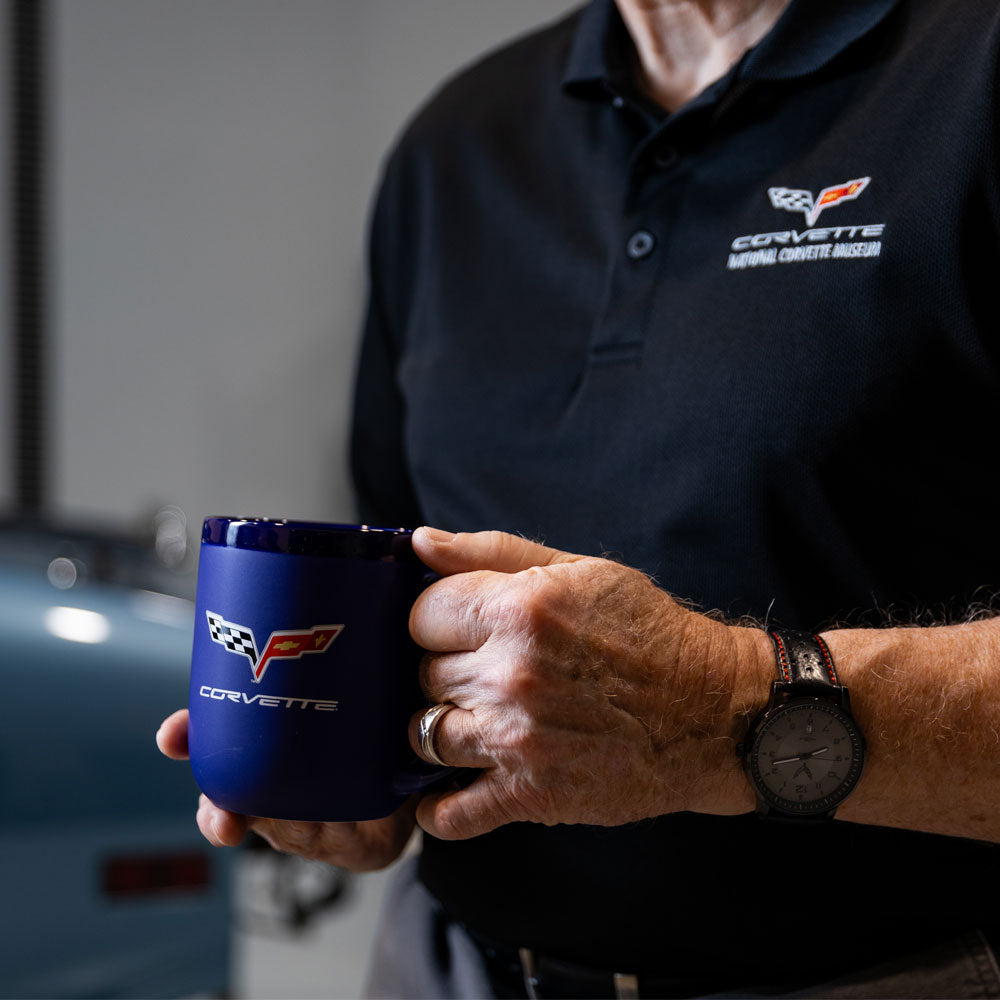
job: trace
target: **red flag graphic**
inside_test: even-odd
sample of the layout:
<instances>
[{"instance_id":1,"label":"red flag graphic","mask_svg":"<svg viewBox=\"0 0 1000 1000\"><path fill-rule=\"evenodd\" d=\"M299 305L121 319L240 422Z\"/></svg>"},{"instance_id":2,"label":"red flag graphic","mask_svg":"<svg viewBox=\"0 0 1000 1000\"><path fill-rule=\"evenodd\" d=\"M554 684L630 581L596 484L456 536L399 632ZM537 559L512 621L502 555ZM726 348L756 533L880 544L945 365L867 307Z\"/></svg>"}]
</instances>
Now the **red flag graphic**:
<instances>
[{"instance_id":1,"label":"red flag graphic","mask_svg":"<svg viewBox=\"0 0 1000 1000\"><path fill-rule=\"evenodd\" d=\"M253 670L255 681L260 681L270 659L285 658L296 659L307 653L324 652L343 629L343 624L319 626L306 630L275 631L271 634L259 660Z\"/></svg>"}]
</instances>

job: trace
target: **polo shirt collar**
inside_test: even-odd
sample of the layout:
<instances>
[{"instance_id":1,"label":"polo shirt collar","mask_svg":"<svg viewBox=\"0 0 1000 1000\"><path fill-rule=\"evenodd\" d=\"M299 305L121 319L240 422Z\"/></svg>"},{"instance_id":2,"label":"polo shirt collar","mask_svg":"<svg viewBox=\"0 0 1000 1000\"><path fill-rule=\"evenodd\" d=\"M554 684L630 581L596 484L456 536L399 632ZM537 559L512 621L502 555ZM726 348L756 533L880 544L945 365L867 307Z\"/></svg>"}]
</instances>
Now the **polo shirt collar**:
<instances>
[{"instance_id":1,"label":"polo shirt collar","mask_svg":"<svg viewBox=\"0 0 1000 1000\"><path fill-rule=\"evenodd\" d=\"M634 78L632 69L634 49L630 37L613 0L592 0L581 12L572 41L563 76L563 87L575 96L606 97L610 89L616 92L628 88Z\"/></svg>"},{"instance_id":2,"label":"polo shirt collar","mask_svg":"<svg viewBox=\"0 0 1000 1000\"><path fill-rule=\"evenodd\" d=\"M738 73L742 79L786 79L803 76L818 70L878 25L901 0L839 0L835 5L814 0L793 0L773 28L742 60ZM565 66L563 86L572 95L584 97L606 97L609 91L618 92L629 89L632 79L633 46L613 0L593 0L581 12Z\"/></svg>"},{"instance_id":3,"label":"polo shirt collar","mask_svg":"<svg viewBox=\"0 0 1000 1000\"><path fill-rule=\"evenodd\" d=\"M790 79L818 71L851 45L872 31L901 0L837 0L836 4L821 3L816 0L793 0L772 29L745 57L740 74L743 79Z\"/></svg>"}]
</instances>

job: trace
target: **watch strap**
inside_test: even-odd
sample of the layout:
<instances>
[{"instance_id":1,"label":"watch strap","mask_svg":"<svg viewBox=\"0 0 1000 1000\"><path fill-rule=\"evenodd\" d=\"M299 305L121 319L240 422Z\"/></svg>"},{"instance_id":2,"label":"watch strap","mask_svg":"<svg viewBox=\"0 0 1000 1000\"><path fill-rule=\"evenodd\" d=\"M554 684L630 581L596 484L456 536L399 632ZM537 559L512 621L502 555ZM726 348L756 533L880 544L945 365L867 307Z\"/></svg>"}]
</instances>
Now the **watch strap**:
<instances>
[{"instance_id":1,"label":"watch strap","mask_svg":"<svg viewBox=\"0 0 1000 1000\"><path fill-rule=\"evenodd\" d=\"M788 686L791 691L804 693L813 692L829 695L833 689L840 687L831 655L826 644L819 635L800 631L773 628L768 631L775 648L780 682Z\"/></svg>"}]
</instances>

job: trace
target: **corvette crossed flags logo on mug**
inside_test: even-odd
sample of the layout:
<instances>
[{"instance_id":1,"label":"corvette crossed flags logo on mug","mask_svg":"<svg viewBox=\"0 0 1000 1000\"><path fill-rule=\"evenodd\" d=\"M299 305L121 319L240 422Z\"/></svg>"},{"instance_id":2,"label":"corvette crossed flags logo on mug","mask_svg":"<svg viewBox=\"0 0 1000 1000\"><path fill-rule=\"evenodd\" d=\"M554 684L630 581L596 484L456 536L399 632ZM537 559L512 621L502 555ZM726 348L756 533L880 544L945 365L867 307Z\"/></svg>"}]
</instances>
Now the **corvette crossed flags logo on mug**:
<instances>
[{"instance_id":1,"label":"corvette crossed flags logo on mug","mask_svg":"<svg viewBox=\"0 0 1000 1000\"><path fill-rule=\"evenodd\" d=\"M276 630L271 633L262 653L258 654L257 646L252 630L248 627L225 621L221 616L210 611L205 611L212 641L224 646L227 650L247 657L250 662L253 683L260 683L271 660L280 658L297 659L305 654L325 652L344 628L343 624L318 626L305 630Z\"/></svg>"}]
</instances>

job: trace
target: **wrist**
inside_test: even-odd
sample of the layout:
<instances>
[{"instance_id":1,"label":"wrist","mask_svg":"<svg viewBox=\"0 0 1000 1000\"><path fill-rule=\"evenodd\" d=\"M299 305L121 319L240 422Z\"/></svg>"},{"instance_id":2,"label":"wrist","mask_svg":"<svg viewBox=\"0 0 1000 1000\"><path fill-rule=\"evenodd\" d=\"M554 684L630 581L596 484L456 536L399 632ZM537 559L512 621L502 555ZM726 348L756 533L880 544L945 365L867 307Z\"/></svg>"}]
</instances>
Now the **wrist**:
<instances>
[{"instance_id":1,"label":"wrist","mask_svg":"<svg viewBox=\"0 0 1000 1000\"><path fill-rule=\"evenodd\" d=\"M774 645L768 633L759 627L730 626L731 637L734 644L733 662L738 667L734 681L732 708L732 737L737 743L742 741L753 718L768 701L772 683L777 677Z\"/></svg>"},{"instance_id":2,"label":"wrist","mask_svg":"<svg viewBox=\"0 0 1000 1000\"><path fill-rule=\"evenodd\" d=\"M736 666L730 716L730 731L727 743L731 751L727 764L733 812L752 812L757 801L746 777L742 760L736 748L744 742L753 720L767 703L776 673L774 645L767 631L757 627L731 626L730 631L734 648L733 661Z\"/></svg>"},{"instance_id":3,"label":"wrist","mask_svg":"<svg viewBox=\"0 0 1000 1000\"><path fill-rule=\"evenodd\" d=\"M758 628L726 625L714 621L708 662L719 665L727 696L720 699L712 730L705 742L704 774L706 779L701 786L699 800L691 807L693 811L730 815L753 811L755 802L736 748L744 739L753 718L767 702L771 685L776 675L773 646L766 632Z\"/></svg>"}]
</instances>

